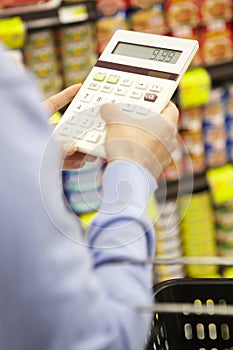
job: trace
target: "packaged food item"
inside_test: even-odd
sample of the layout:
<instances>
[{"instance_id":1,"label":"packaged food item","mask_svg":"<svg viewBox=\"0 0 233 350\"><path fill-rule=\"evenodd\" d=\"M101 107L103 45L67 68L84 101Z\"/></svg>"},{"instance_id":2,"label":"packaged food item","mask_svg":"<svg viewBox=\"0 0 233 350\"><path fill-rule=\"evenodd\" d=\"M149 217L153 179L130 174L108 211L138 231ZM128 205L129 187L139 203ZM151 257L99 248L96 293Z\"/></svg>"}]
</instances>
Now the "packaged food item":
<instances>
[{"instance_id":1,"label":"packaged food item","mask_svg":"<svg viewBox=\"0 0 233 350\"><path fill-rule=\"evenodd\" d=\"M127 5L128 1L126 0L110 0L112 1L106 0L97 0L96 2L98 13L99 11L100 16L104 15L105 16L111 16L117 13L118 11L126 9L128 4Z\"/></svg>"},{"instance_id":2,"label":"packaged food item","mask_svg":"<svg viewBox=\"0 0 233 350\"><path fill-rule=\"evenodd\" d=\"M145 1L137 0L129 0L129 5L132 7L137 7L143 9L151 8L153 5L158 3L162 4L166 1L164 0L143 0Z\"/></svg>"},{"instance_id":3,"label":"packaged food item","mask_svg":"<svg viewBox=\"0 0 233 350\"><path fill-rule=\"evenodd\" d=\"M80 41L81 40L90 38L92 35L92 28L90 24L88 22L87 24L71 25L67 25L57 32L57 37L59 41L63 44L70 42Z\"/></svg>"},{"instance_id":4,"label":"packaged food item","mask_svg":"<svg viewBox=\"0 0 233 350\"><path fill-rule=\"evenodd\" d=\"M63 182L64 194L67 201L69 207L77 214L82 214L86 213L95 212L99 207L101 201L102 181L103 165L103 161L99 158L94 162L86 162L83 168L73 170L69 170L63 171Z\"/></svg>"},{"instance_id":5,"label":"packaged food item","mask_svg":"<svg viewBox=\"0 0 233 350\"><path fill-rule=\"evenodd\" d=\"M162 4L155 4L157 5L153 5L153 7L149 8L136 8L130 11L129 19L130 21L130 26L133 30L141 32L146 32L160 34L164 34L167 30L167 28L165 24L165 16Z\"/></svg>"},{"instance_id":6,"label":"packaged food item","mask_svg":"<svg viewBox=\"0 0 233 350\"><path fill-rule=\"evenodd\" d=\"M207 23L211 21L213 21L220 18L225 20L226 21L230 21L232 18L232 0L203 0L205 1L200 1L201 11L202 22Z\"/></svg>"},{"instance_id":7,"label":"packaged food item","mask_svg":"<svg viewBox=\"0 0 233 350\"><path fill-rule=\"evenodd\" d=\"M194 193L191 197L187 195L180 196L178 200L179 214L182 219L181 222L181 238L184 256L191 257L206 257L216 256L217 254L216 233L214 219L214 214L209 193L206 190L198 193ZM186 270L188 277L207 277L218 273L218 266L214 265L202 265L196 264L194 265L187 265Z\"/></svg>"},{"instance_id":8,"label":"packaged food item","mask_svg":"<svg viewBox=\"0 0 233 350\"><path fill-rule=\"evenodd\" d=\"M15 16L15 17L0 19L0 39L8 49L22 49L25 43L26 37L26 28L25 24L22 19L18 16Z\"/></svg>"},{"instance_id":9,"label":"packaged food item","mask_svg":"<svg viewBox=\"0 0 233 350\"><path fill-rule=\"evenodd\" d=\"M98 53L101 54L106 46L108 42L113 35L116 30L123 29L129 29L126 13L125 11L118 11L115 15L111 16L103 16L98 19L96 25L97 49Z\"/></svg>"},{"instance_id":10,"label":"packaged food item","mask_svg":"<svg viewBox=\"0 0 233 350\"><path fill-rule=\"evenodd\" d=\"M215 167L223 165L227 163L228 159L227 151L226 148L226 144L225 140L219 140L219 141L205 144L205 152L206 166L209 167Z\"/></svg>"},{"instance_id":11,"label":"packaged food item","mask_svg":"<svg viewBox=\"0 0 233 350\"><path fill-rule=\"evenodd\" d=\"M62 80L59 71L59 67L58 63L56 47L54 39L54 35L52 30L40 30L33 32L29 33L26 44L24 48L24 56L25 62L28 67L34 75L40 89L43 93L46 98L51 96L57 93L61 90L62 86Z\"/></svg>"},{"instance_id":12,"label":"packaged food item","mask_svg":"<svg viewBox=\"0 0 233 350\"><path fill-rule=\"evenodd\" d=\"M94 40L94 33L92 25L89 23L84 23L84 24L65 26L61 28L57 31L57 41L59 45L59 50L63 75L64 85L67 86L78 83L82 83L84 81L92 67L93 62L96 57L96 46L92 43L96 40Z\"/></svg>"},{"instance_id":13,"label":"packaged food item","mask_svg":"<svg viewBox=\"0 0 233 350\"><path fill-rule=\"evenodd\" d=\"M183 25L188 25L192 27L196 27L199 24L200 20L200 5L199 0L191 0L187 1L179 0L169 0L165 2L165 10L167 23L170 28L172 28L177 27Z\"/></svg>"},{"instance_id":14,"label":"packaged food item","mask_svg":"<svg viewBox=\"0 0 233 350\"><path fill-rule=\"evenodd\" d=\"M158 258L178 258L182 256L182 249L180 232L179 225L179 217L177 203L175 200L169 200L164 203L157 203L159 216L155 224L157 241L156 256ZM172 265L155 265L154 270L154 279L158 281L162 281L168 279L179 277L184 277L184 269L183 265L177 264Z\"/></svg>"},{"instance_id":15,"label":"packaged food item","mask_svg":"<svg viewBox=\"0 0 233 350\"><path fill-rule=\"evenodd\" d=\"M200 48L204 64L214 64L232 60L233 56L233 43L231 25L230 23L226 23L221 20L216 20L210 23L202 28L202 33L200 45Z\"/></svg>"},{"instance_id":16,"label":"packaged food item","mask_svg":"<svg viewBox=\"0 0 233 350\"><path fill-rule=\"evenodd\" d=\"M206 163L207 167L214 166L218 166L226 163L228 159L226 145L226 137L225 118L225 114L223 105L222 100L222 94L223 92L221 88L212 90L210 96L210 100L208 104L202 107L203 119L203 131L205 147Z\"/></svg>"}]
</instances>

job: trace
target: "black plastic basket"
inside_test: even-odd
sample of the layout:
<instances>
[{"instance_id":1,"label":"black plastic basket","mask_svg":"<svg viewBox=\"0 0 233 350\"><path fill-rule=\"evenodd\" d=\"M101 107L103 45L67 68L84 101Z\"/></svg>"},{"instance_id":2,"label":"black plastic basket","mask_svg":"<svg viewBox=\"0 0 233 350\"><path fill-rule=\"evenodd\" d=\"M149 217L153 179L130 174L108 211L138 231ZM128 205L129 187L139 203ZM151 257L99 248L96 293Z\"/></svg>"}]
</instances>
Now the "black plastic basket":
<instances>
[{"instance_id":1,"label":"black plastic basket","mask_svg":"<svg viewBox=\"0 0 233 350\"><path fill-rule=\"evenodd\" d=\"M163 303L176 303L173 305L188 305L193 305L197 312L192 312L182 311L177 313L173 312L156 312L151 331L149 342L147 343L146 350L226 350L233 350L233 316L226 311L233 308L233 279L219 278L215 279L197 278L181 278L162 282L155 286L155 305L166 305ZM221 315L214 312L215 308L225 310L225 314ZM208 305L210 312L200 312L202 306L208 310Z\"/></svg>"}]
</instances>

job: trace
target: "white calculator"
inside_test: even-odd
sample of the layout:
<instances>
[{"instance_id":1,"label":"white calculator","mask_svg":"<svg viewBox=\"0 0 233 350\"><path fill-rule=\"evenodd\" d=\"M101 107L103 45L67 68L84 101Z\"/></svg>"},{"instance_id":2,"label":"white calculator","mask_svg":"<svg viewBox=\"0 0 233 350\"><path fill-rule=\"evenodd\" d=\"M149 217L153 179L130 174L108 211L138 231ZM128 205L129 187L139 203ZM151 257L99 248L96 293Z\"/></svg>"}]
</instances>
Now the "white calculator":
<instances>
[{"instance_id":1,"label":"white calculator","mask_svg":"<svg viewBox=\"0 0 233 350\"><path fill-rule=\"evenodd\" d=\"M55 129L55 139L60 140L68 140L76 145L78 151L105 158L105 152L103 143L105 138L105 122L100 118L99 109L100 105L108 102L117 104L124 111L133 117L143 119L151 117L161 112L173 95L182 77L192 60L198 48L198 44L196 40L176 38L167 36L124 30L117 30L113 36L73 100Z\"/></svg>"}]
</instances>

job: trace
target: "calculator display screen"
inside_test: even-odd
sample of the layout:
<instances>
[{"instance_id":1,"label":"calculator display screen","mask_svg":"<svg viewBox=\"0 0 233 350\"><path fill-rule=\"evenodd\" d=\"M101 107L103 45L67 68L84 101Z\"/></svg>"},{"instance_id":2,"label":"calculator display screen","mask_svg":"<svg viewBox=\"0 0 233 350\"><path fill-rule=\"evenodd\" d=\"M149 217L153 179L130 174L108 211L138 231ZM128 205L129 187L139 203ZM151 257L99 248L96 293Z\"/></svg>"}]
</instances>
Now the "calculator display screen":
<instances>
[{"instance_id":1,"label":"calculator display screen","mask_svg":"<svg viewBox=\"0 0 233 350\"><path fill-rule=\"evenodd\" d=\"M116 46L112 52L114 54L131 57L162 62L172 64L176 64L176 63L180 56L182 52L182 51L164 48L141 45L129 43L122 42L118 42Z\"/></svg>"}]
</instances>

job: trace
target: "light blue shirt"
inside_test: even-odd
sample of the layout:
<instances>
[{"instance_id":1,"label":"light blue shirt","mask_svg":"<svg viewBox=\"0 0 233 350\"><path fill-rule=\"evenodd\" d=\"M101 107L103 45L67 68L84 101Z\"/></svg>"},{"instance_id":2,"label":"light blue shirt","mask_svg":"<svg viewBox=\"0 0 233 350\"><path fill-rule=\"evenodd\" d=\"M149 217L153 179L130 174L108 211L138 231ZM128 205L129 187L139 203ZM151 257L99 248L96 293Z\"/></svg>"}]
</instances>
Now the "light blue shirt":
<instances>
[{"instance_id":1,"label":"light blue shirt","mask_svg":"<svg viewBox=\"0 0 233 350\"><path fill-rule=\"evenodd\" d=\"M151 281L151 268L147 265L125 265L111 261L126 259L143 259L154 255L155 247L155 234L153 225L146 212L148 199L156 189L156 182L147 170L130 162L118 161L108 166L103 177L103 198L100 211L84 235L79 219L68 209L64 201L60 165L60 155L54 142L48 142L51 136L51 131L40 103L41 97L34 85L33 80L7 59L1 50L0 55L0 104L1 108L0 149L1 170L0 177L0 196L1 200L0 221L0 350L135 350L143 348L152 315L136 312L134 306L147 304L152 302Z\"/></svg>"}]
</instances>

